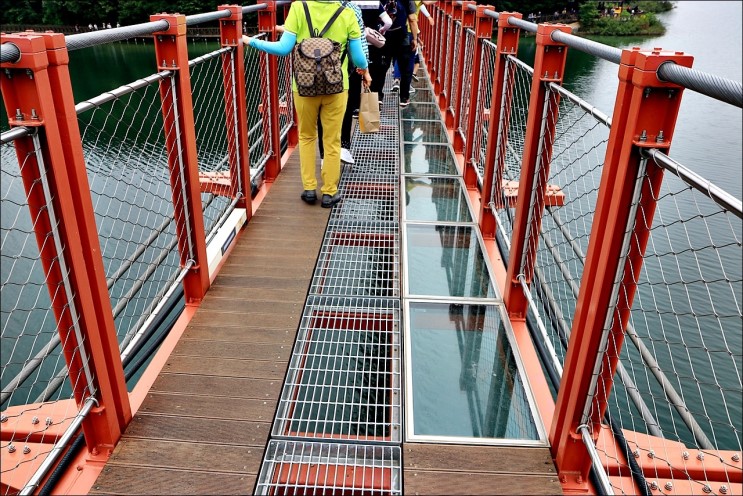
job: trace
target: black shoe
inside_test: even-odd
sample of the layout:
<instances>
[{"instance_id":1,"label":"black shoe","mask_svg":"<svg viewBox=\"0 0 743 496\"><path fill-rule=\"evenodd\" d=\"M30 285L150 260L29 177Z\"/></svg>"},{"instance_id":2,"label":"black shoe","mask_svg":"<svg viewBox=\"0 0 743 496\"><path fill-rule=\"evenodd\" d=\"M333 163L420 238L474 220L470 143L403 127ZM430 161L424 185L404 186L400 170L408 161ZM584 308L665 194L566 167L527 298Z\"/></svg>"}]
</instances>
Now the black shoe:
<instances>
[{"instance_id":1,"label":"black shoe","mask_svg":"<svg viewBox=\"0 0 743 496\"><path fill-rule=\"evenodd\" d=\"M302 194L301 195L301 199L307 203L309 204L313 204L315 203L317 199L317 195L315 190L304 190Z\"/></svg>"},{"instance_id":2,"label":"black shoe","mask_svg":"<svg viewBox=\"0 0 743 496\"><path fill-rule=\"evenodd\" d=\"M322 197L321 206L324 208L330 208L334 205L341 201L342 197L338 191L336 194L332 196L325 194Z\"/></svg>"}]
</instances>

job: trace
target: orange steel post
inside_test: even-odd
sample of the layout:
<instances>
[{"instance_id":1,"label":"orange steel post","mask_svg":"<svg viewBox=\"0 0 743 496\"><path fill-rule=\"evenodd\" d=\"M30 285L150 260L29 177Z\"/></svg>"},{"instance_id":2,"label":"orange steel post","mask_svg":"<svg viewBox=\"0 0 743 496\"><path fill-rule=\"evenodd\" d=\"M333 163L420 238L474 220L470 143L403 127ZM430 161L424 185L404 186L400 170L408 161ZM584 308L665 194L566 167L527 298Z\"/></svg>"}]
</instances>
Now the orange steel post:
<instances>
[{"instance_id":1,"label":"orange steel post","mask_svg":"<svg viewBox=\"0 0 743 496\"><path fill-rule=\"evenodd\" d=\"M292 102L290 106L292 108L287 108L287 113L291 113L292 117L292 123L287 133L286 140L287 150L297 147L299 134L297 124L298 120L295 106L293 104L293 95L290 95ZM285 77L288 79L289 85L289 91L291 94L291 84L293 76L292 77L290 64L284 64L284 69L286 73ZM290 5L286 3L283 7L283 19L286 19ZM276 22L278 23L278 18Z\"/></svg>"},{"instance_id":2,"label":"orange steel post","mask_svg":"<svg viewBox=\"0 0 743 496\"><path fill-rule=\"evenodd\" d=\"M160 92L162 104L163 124L168 160L181 267L193 259L193 264L183 281L186 304L199 304L209 287L209 277L200 189L194 120L186 35L186 20L183 14L163 14L150 15L151 22L162 20L168 21L169 29L153 33L158 69L172 71L173 77L160 81Z\"/></svg>"},{"instance_id":3,"label":"orange steel post","mask_svg":"<svg viewBox=\"0 0 743 496\"><path fill-rule=\"evenodd\" d=\"M273 182L279 174L281 166L279 107L278 88L278 62L277 57L261 52L260 56L264 61L268 72L266 84L261 87L264 91L263 98L263 108L268 110L268 116L264 113L263 127L264 137L264 145L269 154L269 158L266 164L264 178L266 182ZM266 8L258 12L258 22L259 32L267 32L273 39L276 23L276 0L265 0Z\"/></svg>"},{"instance_id":4,"label":"orange steel post","mask_svg":"<svg viewBox=\"0 0 743 496\"><path fill-rule=\"evenodd\" d=\"M589 245L559 392L550 435L553 454L564 488L586 480L591 463L577 429L582 424L587 424L596 437L606 406L623 341L623 331L628 321L652 221L663 174L662 169L653 162L643 160L641 153L642 148L656 148L668 153L676 123L683 88L675 84L660 82L655 72L661 64L670 62L691 68L693 58L680 52L666 52L656 49L652 51L625 50L622 55L619 76L620 83L614 110L622 122L612 123ZM596 382L595 372L597 363L601 363L601 372ZM587 409L587 398L592 398L594 408ZM604 342L612 342L612 350L605 349ZM621 292L614 281L621 281Z\"/></svg>"},{"instance_id":5,"label":"orange steel post","mask_svg":"<svg viewBox=\"0 0 743 496\"><path fill-rule=\"evenodd\" d=\"M444 48L442 56L442 64L440 77L441 89L439 95L439 107L441 111L446 112L451 102L451 98L453 75L453 68L455 52L455 39L456 29L454 16L457 5L450 1L445 4L445 9L447 24L447 35L444 41Z\"/></svg>"},{"instance_id":6,"label":"orange steel post","mask_svg":"<svg viewBox=\"0 0 743 496\"><path fill-rule=\"evenodd\" d=\"M428 48L423 52L429 74L429 78L432 85L435 83L438 73L438 58L440 38L443 33L443 21L442 12L437 2L432 7L432 13L434 20L434 26L432 26L425 41Z\"/></svg>"},{"instance_id":7,"label":"orange steel post","mask_svg":"<svg viewBox=\"0 0 743 496\"><path fill-rule=\"evenodd\" d=\"M458 71L456 79L457 84L454 88L454 70L451 75L452 81L450 85L449 100L449 104L445 110L445 124L448 130L454 130L454 137L453 144L455 153L462 153L463 149L463 141L456 139L457 134L457 127L463 105L462 98L463 93L462 89L465 83L465 77L466 35L466 29L474 27L474 12L467 9L467 4L473 4L476 2L464 0L461 4L454 4L453 20L454 20L453 26L456 31L456 20L462 24L459 33L460 43L458 47L453 47L453 56L456 56L458 61L457 65Z\"/></svg>"},{"instance_id":8,"label":"orange steel post","mask_svg":"<svg viewBox=\"0 0 743 496\"><path fill-rule=\"evenodd\" d=\"M440 17L442 21L441 26L441 30L439 33L440 39L438 43L437 63L436 64L437 68L436 77L434 85L434 92L439 95L443 92L446 70L448 47L451 43L450 37L452 33L451 17L451 0L445 0L441 3L440 12Z\"/></svg>"},{"instance_id":9,"label":"orange steel post","mask_svg":"<svg viewBox=\"0 0 743 496\"><path fill-rule=\"evenodd\" d=\"M232 47L233 51L222 54L222 65L225 101L225 111L228 141L228 153L230 170L231 192L233 198L239 197L236 207L246 209L248 219L252 218L252 212L249 152L246 100L244 61L244 45L242 41L242 8L237 5L220 5L217 10L227 10L231 12L231 16L220 20L220 38L222 47Z\"/></svg>"},{"instance_id":10,"label":"orange steel post","mask_svg":"<svg viewBox=\"0 0 743 496\"><path fill-rule=\"evenodd\" d=\"M77 405L81 407L88 397L93 396L98 403L82 423L88 450L94 452L113 448L132 417L104 269L68 68L69 59L63 34L20 33L0 36L0 43L14 43L21 52L21 59L14 63L2 63L3 75L0 84L11 127L25 126L33 129L33 135L14 142L21 170L40 255L70 377L79 379L71 384ZM60 252L49 234L58 230Z\"/></svg>"},{"instance_id":11,"label":"orange steel post","mask_svg":"<svg viewBox=\"0 0 743 496\"><path fill-rule=\"evenodd\" d=\"M509 126L511 105L514 81L512 72L506 82L507 57L511 55L516 56L518 48L520 29L509 25L507 20L511 17L518 19L523 18L521 13L501 12L498 18L498 30L496 52L496 56L491 94L490 111L483 182L481 210L479 218L479 223L482 235L486 239L494 239L496 223L491 207L501 207L503 172L505 161L505 151L507 143L507 131ZM491 196L495 198L495 205L490 203Z\"/></svg>"},{"instance_id":12,"label":"orange steel post","mask_svg":"<svg viewBox=\"0 0 743 496\"><path fill-rule=\"evenodd\" d=\"M465 97L469 99L469 114L463 130L464 134L467 138L464 144L464 154L465 162L464 179L467 189L477 188L477 174L476 163L473 158L475 142L474 138L475 134L477 114L482 75L482 55L485 42L491 40L493 28L493 18L484 14L486 6L477 6L475 17L475 43L473 57L473 71L470 90ZM460 133L455 133L455 143L457 138L461 139Z\"/></svg>"},{"instance_id":13,"label":"orange steel post","mask_svg":"<svg viewBox=\"0 0 743 496\"><path fill-rule=\"evenodd\" d=\"M559 94L552 98L547 98L548 90L547 85L552 82L561 84L565 66L567 47L551 39L551 33L555 31L571 32L571 28L565 25L555 25L539 24L536 39L537 46L532 83L517 203L509 259L504 301L510 316L519 319L525 318L528 303L519 281L519 276L523 275L527 285L531 282L547 185L547 181L552 151L552 143L543 137L553 136L557 119L559 103Z\"/></svg>"}]
</instances>

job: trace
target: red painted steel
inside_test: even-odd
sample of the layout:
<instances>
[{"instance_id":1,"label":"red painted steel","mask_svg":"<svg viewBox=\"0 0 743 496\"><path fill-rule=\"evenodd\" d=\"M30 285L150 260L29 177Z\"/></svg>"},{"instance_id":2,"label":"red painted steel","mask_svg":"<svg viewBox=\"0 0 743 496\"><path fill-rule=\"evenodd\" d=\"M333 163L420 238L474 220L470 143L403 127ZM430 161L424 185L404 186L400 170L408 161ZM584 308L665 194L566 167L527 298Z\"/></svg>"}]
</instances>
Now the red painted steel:
<instances>
[{"instance_id":1,"label":"red painted steel","mask_svg":"<svg viewBox=\"0 0 743 496\"><path fill-rule=\"evenodd\" d=\"M458 48L458 62L457 86L452 88L453 108L446 109L446 124L447 128L453 131L452 142L455 153L463 154L464 148L465 138L462 134L462 130L459 126L464 105L464 97L469 95L464 93L465 82L469 82L470 87L475 84L474 79L475 71L480 69L473 67L473 72L469 74L465 74L466 58L466 33L467 29L473 29L475 25L475 12L469 9L467 5L474 5L475 1L465 0L461 6L455 4L455 18L461 22L460 35L460 44ZM473 47L477 49L477 41Z\"/></svg>"},{"instance_id":2,"label":"red painted steel","mask_svg":"<svg viewBox=\"0 0 743 496\"><path fill-rule=\"evenodd\" d=\"M440 84L439 101L439 107L442 112L446 113L451 101L452 82L454 73L453 69L455 52L455 30L454 12L456 4L450 1L444 2L444 9L447 28L446 36L444 39L444 49L442 53L442 62L441 71L439 79Z\"/></svg>"},{"instance_id":3,"label":"red painted steel","mask_svg":"<svg viewBox=\"0 0 743 496\"><path fill-rule=\"evenodd\" d=\"M674 130L683 88L673 84L659 82L655 71L661 63L669 61L691 68L692 57L676 52L625 50L622 55L619 77L620 81L614 112L623 122L614 122L611 129L585 265L554 418L550 433L553 453L559 473L571 485L579 478L585 482L591 462L576 429L580 424L588 424L596 434L606 408L630 310L654 212L657 195L662 179L662 169L650 161L644 162L640 155L641 148L652 147L668 152ZM639 199L640 207L635 211L633 207L638 175L643 178ZM597 360L602 362L597 391L593 390L592 381ZM622 286L616 305L612 299L616 279L621 279ZM626 259L622 252L628 230L633 232ZM590 418L584 417L586 398L594 398ZM611 350L604 350L605 330L612 345Z\"/></svg>"},{"instance_id":4,"label":"red painted steel","mask_svg":"<svg viewBox=\"0 0 743 496\"><path fill-rule=\"evenodd\" d=\"M453 130L453 145L455 153L462 153L463 149L463 142L461 138L457 139L457 127L462 109L463 105L462 98L462 89L465 83L466 32L466 29L474 27L474 13L465 8L464 1L461 6L459 3L453 5L452 26L455 32L458 32L459 38L459 45L452 47L452 56L457 58L452 60L452 62L457 61L456 66L457 67L456 76L457 86L454 85L455 77L455 70L450 71L451 80L448 105L443 111L445 116L445 125L449 130ZM456 22L460 22L460 26L458 28ZM465 3L475 3L469 1Z\"/></svg>"},{"instance_id":5,"label":"red painted steel","mask_svg":"<svg viewBox=\"0 0 743 496\"><path fill-rule=\"evenodd\" d=\"M428 35L426 42L429 49L424 51L423 53L428 71L429 80L432 88L434 90L438 72L438 59L439 45L440 43L437 34L443 31L442 24L442 13L438 3L432 6L432 16L433 14L435 28L432 28Z\"/></svg>"},{"instance_id":6,"label":"red painted steel","mask_svg":"<svg viewBox=\"0 0 743 496\"><path fill-rule=\"evenodd\" d=\"M174 72L174 76L160 81L163 120L177 235L181 267L185 266L192 257L194 263L183 281L186 304L196 304L202 300L209 286L208 264L200 190L194 119L186 36L186 20L184 14L164 14L151 15L150 21L166 20L170 27L166 30L153 33L158 70L168 70Z\"/></svg>"},{"instance_id":7,"label":"red painted steel","mask_svg":"<svg viewBox=\"0 0 743 496\"><path fill-rule=\"evenodd\" d=\"M131 418L130 408L98 237L68 67L69 58L62 34L21 33L1 36L1 43L12 42L21 50L21 59L15 63L3 63L2 67L12 76L1 79L3 97L12 127L25 126L33 128L40 147L38 152L42 159L37 161L36 146L32 137L15 140L15 147L27 196L43 267L70 377L76 403L80 408L88 397L94 397L99 402L82 423L89 451L112 449ZM49 233L57 229L63 252L58 252L56 244L49 239ZM94 383L88 385L84 369L86 364ZM68 283L75 300L69 300L64 284ZM46 198L42 180L47 183L49 190L49 203ZM75 325L79 326L82 342L76 337Z\"/></svg>"},{"instance_id":8,"label":"red painted steel","mask_svg":"<svg viewBox=\"0 0 743 496\"><path fill-rule=\"evenodd\" d=\"M479 122L476 121L480 107L484 107L484 102L479 101L482 73L482 58L485 42L492 38L493 30L493 21L492 17L485 15L486 6L478 6L474 15L474 22L475 40L472 66L473 68L470 90L464 97L468 99L470 103L468 117L464 124L463 135L460 139L464 140L463 152L465 161L464 176L465 185L469 189L477 189L477 164L473 158L475 142L475 129ZM455 133L455 142L459 134ZM472 4L476 2L466 2Z\"/></svg>"},{"instance_id":9,"label":"red painted steel","mask_svg":"<svg viewBox=\"0 0 743 496\"><path fill-rule=\"evenodd\" d=\"M266 164L264 178L266 182L273 182L277 177L281 169L280 129L279 114L280 110L278 90L279 86L278 77L278 61L276 56L269 55L264 52L260 52L263 67L267 67L267 84L262 87L263 92L262 99L264 107L270 110L267 120L264 113L263 125L264 149L270 154ZM275 38L276 14L276 0L265 0L266 8L258 12L258 22L259 32L268 33L271 39Z\"/></svg>"},{"instance_id":10,"label":"red painted steel","mask_svg":"<svg viewBox=\"0 0 743 496\"><path fill-rule=\"evenodd\" d=\"M237 5L223 5L218 7L219 10L230 10L230 17L220 20L220 38L222 47L234 47L234 52L222 54L222 63L225 103L225 111L228 141L228 150L231 185L231 197L235 198L240 195L236 207L246 209L248 221L252 216L252 212L250 199L251 192L247 114L244 62L244 45L242 41L242 8Z\"/></svg>"},{"instance_id":11,"label":"red painted steel","mask_svg":"<svg viewBox=\"0 0 743 496\"><path fill-rule=\"evenodd\" d=\"M528 286L531 283L544 204L552 150L552 142L542 137L553 136L558 116L559 94L547 98L547 84L551 82L561 83L564 72L567 52L567 47L550 39L553 31L571 32L571 28L565 25L539 24L536 38L537 48L536 52L523 154L518 198L513 229L504 302L511 318L520 319L525 318L528 303L518 278L522 274Z\"/></svg>"},{"instance_id":12,"label":"red painted steel","mask_svg":"<svg viewBox=\"0 0 743 496\"><path fill-rule=\"evenodd\" d=\"M511 102L512 102L514 80L512 75L506 80L507 55L515 56L517 52L520 33L520 29L512 27L508 24L508 18L522 19L521 13L501 12L498 19L498 29L495 65L493 73L486 153L479 221L481 232L485 239L494 239L496 226L494 215L491 209L490 197L495 197L495 208L504 208L501 204L503 173L507 140L507 130L509 126Z\"/></svg>"}]
</instances>

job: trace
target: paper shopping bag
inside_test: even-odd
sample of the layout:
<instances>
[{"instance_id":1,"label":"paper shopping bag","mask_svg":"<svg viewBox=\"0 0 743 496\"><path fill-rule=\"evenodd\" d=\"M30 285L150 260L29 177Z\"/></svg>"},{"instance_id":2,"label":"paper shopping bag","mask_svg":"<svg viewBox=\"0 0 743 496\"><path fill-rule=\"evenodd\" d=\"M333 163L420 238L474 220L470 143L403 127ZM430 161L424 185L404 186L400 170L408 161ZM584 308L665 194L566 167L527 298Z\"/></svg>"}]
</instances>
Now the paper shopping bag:
<instances>
[{"instance_id":1,"label":"paper shopping bag","mask_svg":"<svg viewBox=\"0 0 743 496\"><path fill-rule=\"evenodd\" d=\"M368 87L364 87L361 96L359 110L359 125L361 133L374 133L379 132L380 126L380 115L378 97L377 92L371 92Z\"/></svg>"}]
</instances>

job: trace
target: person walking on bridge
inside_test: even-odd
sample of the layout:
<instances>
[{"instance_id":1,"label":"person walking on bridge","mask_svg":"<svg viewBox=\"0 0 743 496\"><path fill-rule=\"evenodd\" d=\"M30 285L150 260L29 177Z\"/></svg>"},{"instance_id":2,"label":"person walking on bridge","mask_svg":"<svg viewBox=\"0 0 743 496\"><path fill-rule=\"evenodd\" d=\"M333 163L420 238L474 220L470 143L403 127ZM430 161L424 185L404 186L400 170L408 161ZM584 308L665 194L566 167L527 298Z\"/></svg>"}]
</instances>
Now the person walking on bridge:
<instances>
[{"instance_id":1,"label":"person walking on bridge","mask_svg":"<svg viewBox=\"0 0 743 496\"><path fill-rule=\"evenodd\" d=\"M292 85L299 135L300 170L304 190L300 196L303 201L312 204L317 200L316 156L317 146L317 127L318 115L322 123L324 156L321 174L323 182L321 189L322 196L321 207L330 208L342 199L338 189L341 172L340 152L341 146L341 126L348 97L348 83L347 64L343 60L340 65L342 73L342 85L337 92L312 96L302 96L297 85L297 73L295 72ZM362 49L360 39L362 34L354 12L335 0L293 1L287 15L282 36L278 42L270 42L242 36L245 44L273 55L285 56L307 39L321 37L340 44L341 53L347 49L358 72L365 75L368 70L368 64ZM295 49L295 68L298 55Z\"/></svg>"}]
</instances>

